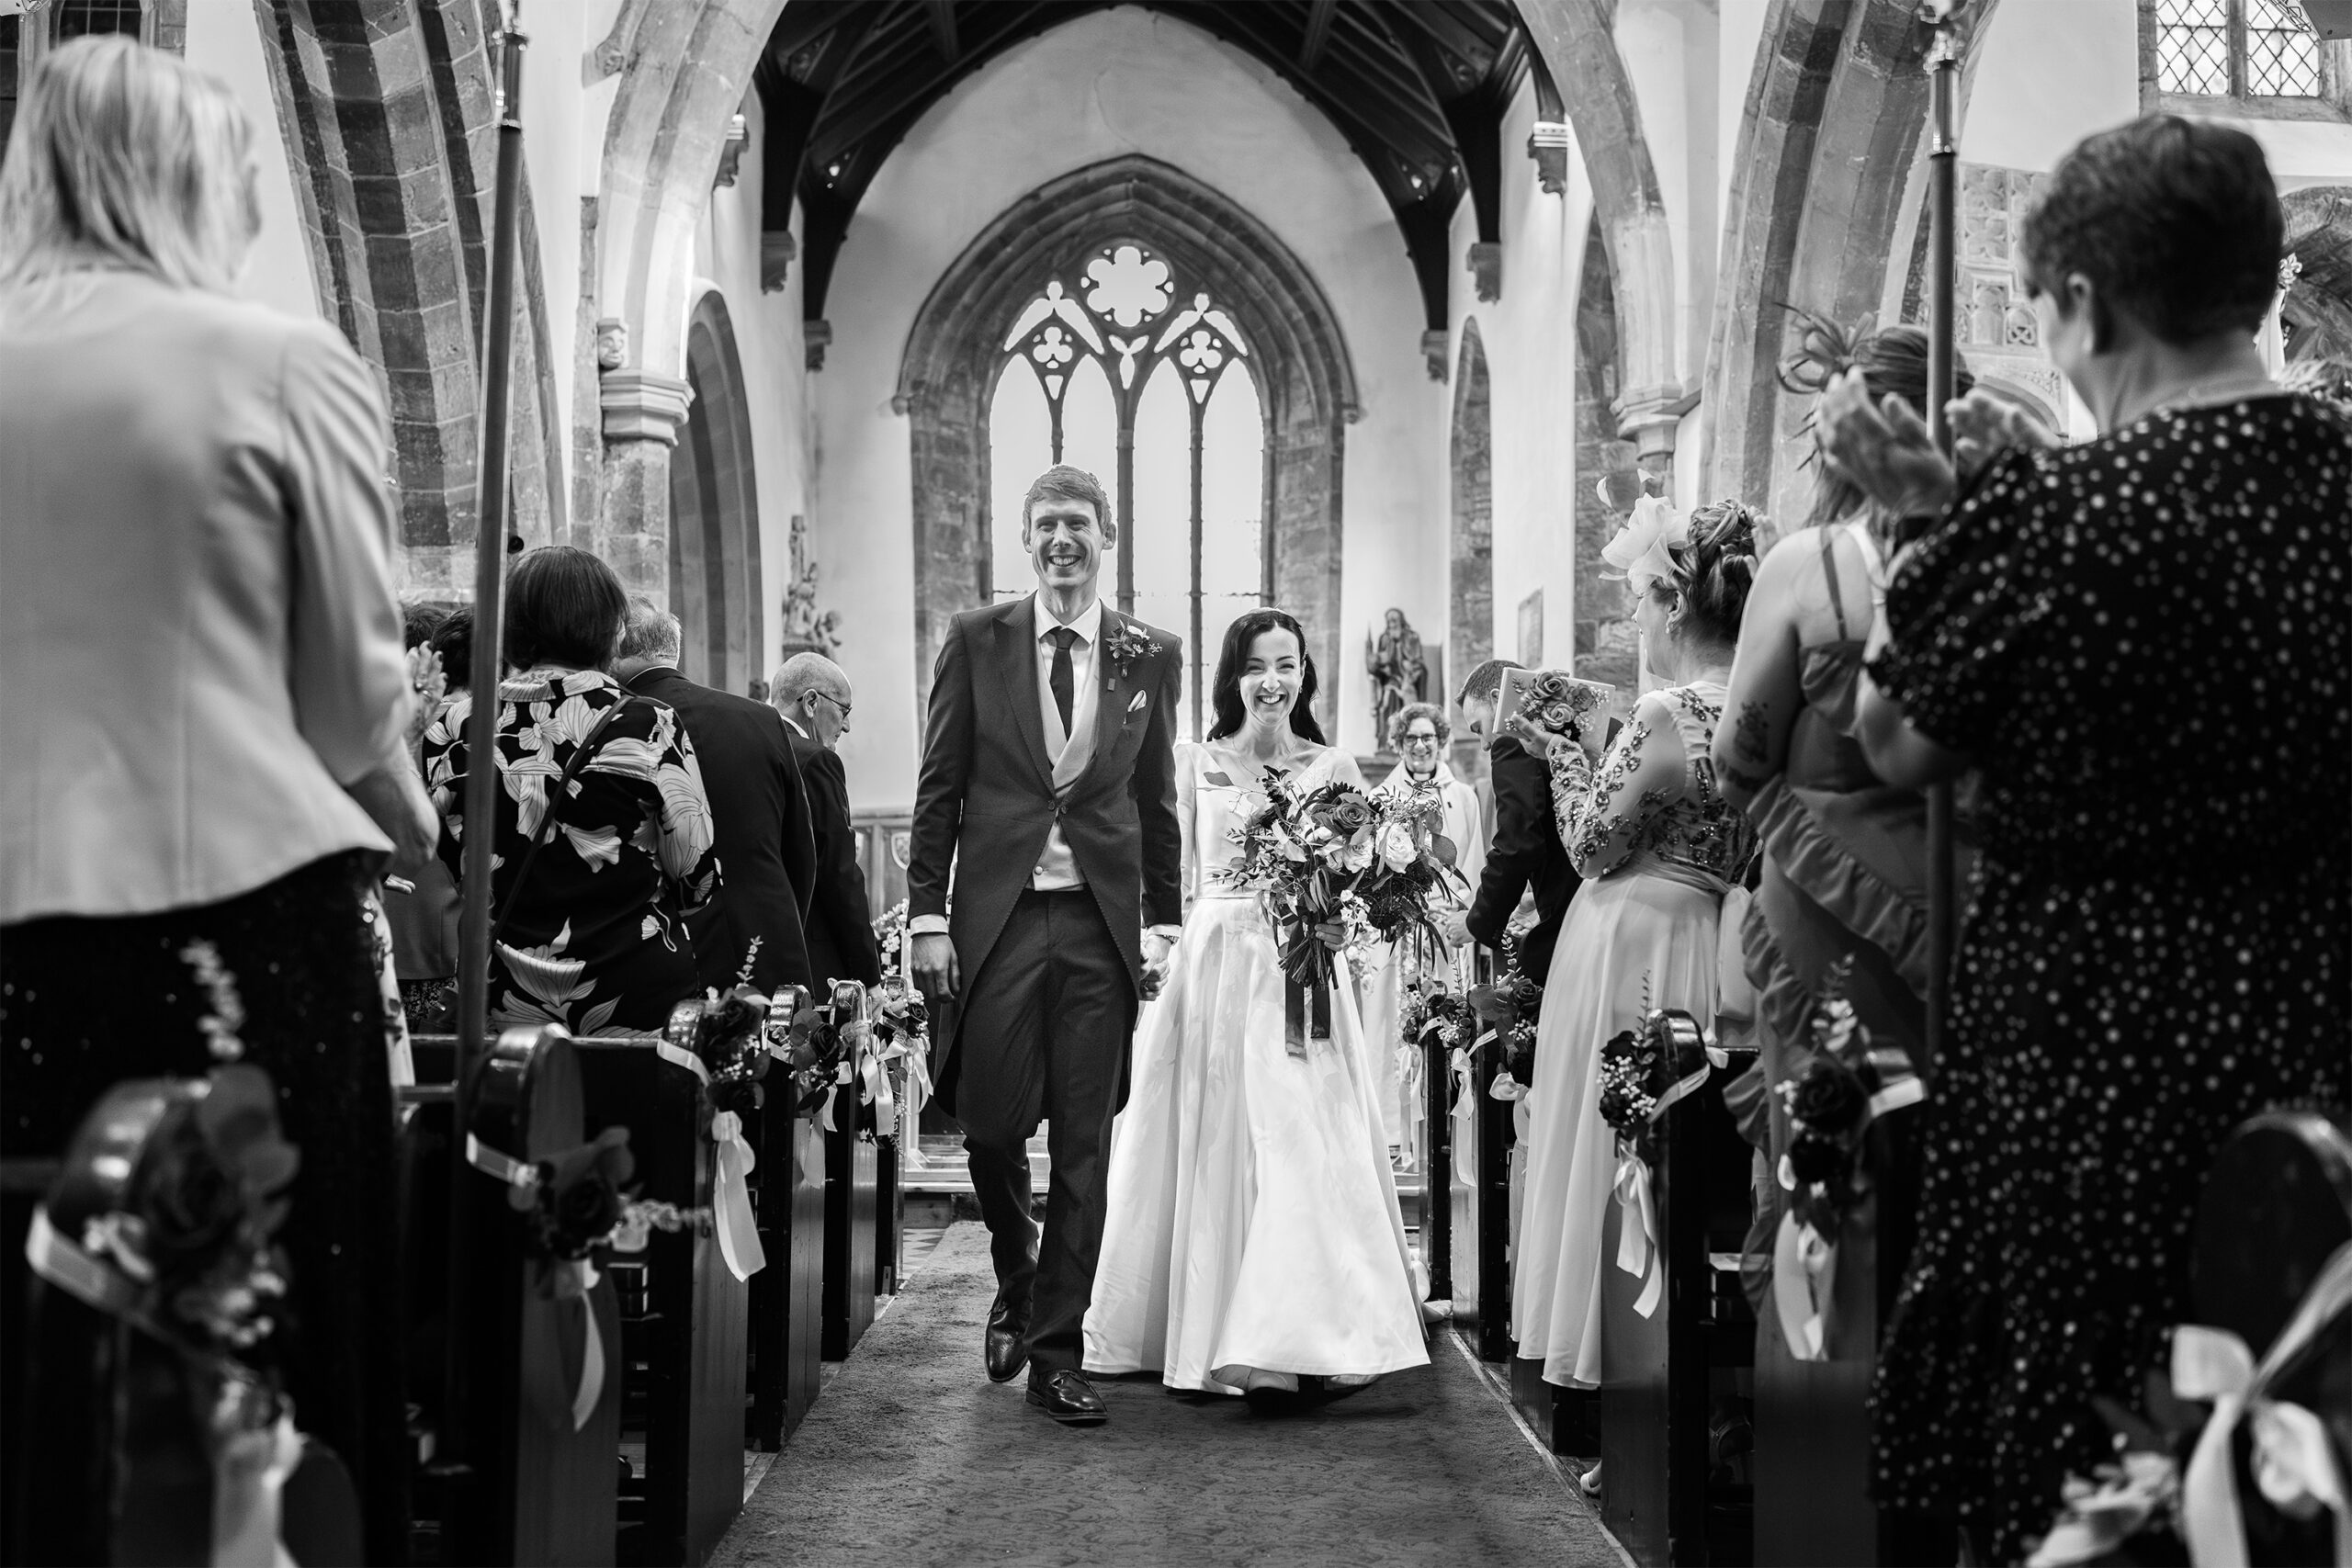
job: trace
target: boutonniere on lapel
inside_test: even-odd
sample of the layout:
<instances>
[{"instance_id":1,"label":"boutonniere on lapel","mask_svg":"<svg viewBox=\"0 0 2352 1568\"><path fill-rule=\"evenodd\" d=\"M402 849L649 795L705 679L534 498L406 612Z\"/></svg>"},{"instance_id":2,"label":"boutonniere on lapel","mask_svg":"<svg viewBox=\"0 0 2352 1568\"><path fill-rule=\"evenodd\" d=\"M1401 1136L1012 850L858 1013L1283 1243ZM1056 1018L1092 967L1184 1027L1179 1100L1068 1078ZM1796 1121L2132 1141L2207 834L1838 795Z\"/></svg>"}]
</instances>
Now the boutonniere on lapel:
<instances>
[{"instance_id":1,"label":"boutonniere on lapel","mask_svg":"<svg viewBox=\"0 0 2352 1568\"><path fill-rule=\"evenodd\" d=\"M1104 646L1118 679L1125 680L1130 673L1133 663L1136 659L1159 655L1162 650L1161 644L1148 636L1134 624L1121 619L1104 633Z\"/></svg>"}]
</instances>

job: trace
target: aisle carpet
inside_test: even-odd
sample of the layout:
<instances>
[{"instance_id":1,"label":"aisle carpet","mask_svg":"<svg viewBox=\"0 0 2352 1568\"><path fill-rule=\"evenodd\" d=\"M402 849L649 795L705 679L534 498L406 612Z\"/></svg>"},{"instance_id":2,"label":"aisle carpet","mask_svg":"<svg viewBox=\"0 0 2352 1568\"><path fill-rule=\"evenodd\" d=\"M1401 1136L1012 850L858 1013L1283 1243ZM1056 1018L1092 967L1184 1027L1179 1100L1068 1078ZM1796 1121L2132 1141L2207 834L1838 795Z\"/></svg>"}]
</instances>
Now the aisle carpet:
<instances>
[{"instance_id":1,"label":"aisle carpet","mask_svg":"<svg viewBox=\"0 0 2352 1568\"><path fill-rule=\"evenodd\" d=\"M984 1227L956 1224L826 1388L711 1561L715 1564L1493 1564L1617 1568L1623 1560L1590 1512L1533 1449L1446 1334L1432 1340L1432 1366L1392 1376L1365 1393L1297 1418L1256 1418L1239 1400L1176 1394L1148 1380L1100 1380L1112 1419L1096 1429L1062 1429L1025 1404L1023 1382L991 1386L980 1369L981 1324L994 1291Z\"/></svg>"}]
</instances>

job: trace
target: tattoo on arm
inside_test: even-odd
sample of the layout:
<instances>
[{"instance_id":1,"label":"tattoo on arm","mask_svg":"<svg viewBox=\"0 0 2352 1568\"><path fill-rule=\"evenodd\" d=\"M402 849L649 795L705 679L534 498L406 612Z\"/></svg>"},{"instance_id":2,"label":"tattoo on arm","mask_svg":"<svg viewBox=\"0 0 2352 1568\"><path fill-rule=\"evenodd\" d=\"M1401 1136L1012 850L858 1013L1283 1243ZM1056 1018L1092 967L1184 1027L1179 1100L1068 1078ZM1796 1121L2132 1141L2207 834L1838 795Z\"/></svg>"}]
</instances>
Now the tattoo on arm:
<instances>
[{"instance_id":1,"label":"tattoo on arm","mask_svg":"<svg viewBox=\"0 0 2352 1568\"><path fill-rule=\"evenodd\" d=\"M1734 748L1736 754L1752 762L1763 763L1770 760L1767 739L1768 724L1765 705L1758 702L1743 703L1735 727ZM1734 773L1734 779L1745 783L1743 776Z\"/></svg>"}]
</instances>

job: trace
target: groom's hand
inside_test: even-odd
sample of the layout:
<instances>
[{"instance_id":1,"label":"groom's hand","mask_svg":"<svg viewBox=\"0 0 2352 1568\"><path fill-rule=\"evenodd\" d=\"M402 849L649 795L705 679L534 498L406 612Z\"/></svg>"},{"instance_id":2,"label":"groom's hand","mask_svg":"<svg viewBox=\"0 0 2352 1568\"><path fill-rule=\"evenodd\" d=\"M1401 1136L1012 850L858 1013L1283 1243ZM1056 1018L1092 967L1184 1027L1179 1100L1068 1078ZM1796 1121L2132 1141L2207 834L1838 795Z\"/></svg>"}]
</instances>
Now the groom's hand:
<instances>
[{"instance_id":1,"label":"groom's hand","mask_svg":"<svg viewBox=\"0 0 2352 1568\"><path fill-rule=\"evenodd\" d=\"M1143 1001L1155 1000L1166 984L1168 960L1175 945L1167 936L1157 931L1147 931L1141 938L1141 953L1144 961L1140 997Z\"/></svg>"},{"instance_id":2,"label":"groom's hand","mask_svg":"<svg viewBox=\"0 0 2352 1568\"><path fill-rule=\"evenodd\" d=\"M954 997L959 989L960 973L952 938L948 934L933 932L914 935L911 939L910 961L916 987L926 995Z\"/></svg>"}]
</instances>

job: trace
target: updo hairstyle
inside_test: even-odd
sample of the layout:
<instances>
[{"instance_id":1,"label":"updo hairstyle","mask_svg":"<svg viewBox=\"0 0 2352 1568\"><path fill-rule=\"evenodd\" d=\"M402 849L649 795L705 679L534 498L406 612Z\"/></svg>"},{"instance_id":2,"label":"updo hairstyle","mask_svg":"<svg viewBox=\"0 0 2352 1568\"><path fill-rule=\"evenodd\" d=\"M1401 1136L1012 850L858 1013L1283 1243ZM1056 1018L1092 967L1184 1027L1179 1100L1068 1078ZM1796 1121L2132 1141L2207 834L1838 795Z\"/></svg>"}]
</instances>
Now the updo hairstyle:
<instances>
[{"instance_id":1,"label":"updo hairstyle","mask_svg":"<svg viewBox=\"0 0 2352 1568\"><path fill-rule=\"evenodd\" d=\"M1689 524L1690 543L1670 548L1675 569L1671 581L1655 584L1651 591L1664 600L1670 587L1684 602L1683 636L1696 642L1735 643L1758 562L1758 515L1737 501L1726 500L1693 510Z\"/></svg>"},{"instance_id":2,"label":"updo hairstyle","mask_svg":"<svg viewBox=\"0 0 2352 1568\"><path fill-rule=\"evenodd\" d=\"M2059 162L2041 199L2024 221L2021 248L2027 282L2040 292L2059 293L2068 275L2080 273L2095 285L2099 303L2126 311L2167 344L2188 344L2225 332L2251 334L2260 326L2278 291L2284 231L2278 194L2259 144L2245 132L2211 121L2154 114L2085 139Z\"/></svg>"},{"instance_id":3,"label":"updo hairstyle","mask_svg":"<svg viewBox=\"0 0 2352 1568\"><path fill-rule=\"evenodd\" d=\"M1924 422L1928 416L1928 336L1921 327L1905 324L1874 331L1868 318L1849 328L1810 311L1792 310L1800 329L1797 349L1780 367L1779 383L1789 391L1818 396L1830 382L1851 368L1860 367L1873 405L1891 395L1902 399ZM1860 487L1825 463L1819 463L1808 526L1838 522L1860 513L1868 500ZM1966 396L1975 383L1963 360L1955 355L1954 396ZM1804 459L1815 465L1818 449Z\"/></svg>"}]
</instances>

